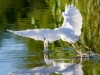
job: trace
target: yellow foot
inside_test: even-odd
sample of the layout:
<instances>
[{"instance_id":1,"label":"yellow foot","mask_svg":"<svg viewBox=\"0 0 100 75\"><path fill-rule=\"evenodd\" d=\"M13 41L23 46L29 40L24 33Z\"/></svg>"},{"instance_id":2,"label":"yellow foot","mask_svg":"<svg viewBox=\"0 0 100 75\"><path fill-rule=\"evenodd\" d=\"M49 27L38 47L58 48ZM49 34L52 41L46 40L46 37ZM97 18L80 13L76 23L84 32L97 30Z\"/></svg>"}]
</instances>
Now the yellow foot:
<instances>
[{"instance_id":1,"label":"yellow foot","mask_svg":"<svg viewBox=\"0 0 100 75\"><path fill-rule=\"evenodd\" d=\"M77 50L75 51L79 54L77 55L82 58L83 56L83 54L81 50Z\"/></svg>"}]
</instances>

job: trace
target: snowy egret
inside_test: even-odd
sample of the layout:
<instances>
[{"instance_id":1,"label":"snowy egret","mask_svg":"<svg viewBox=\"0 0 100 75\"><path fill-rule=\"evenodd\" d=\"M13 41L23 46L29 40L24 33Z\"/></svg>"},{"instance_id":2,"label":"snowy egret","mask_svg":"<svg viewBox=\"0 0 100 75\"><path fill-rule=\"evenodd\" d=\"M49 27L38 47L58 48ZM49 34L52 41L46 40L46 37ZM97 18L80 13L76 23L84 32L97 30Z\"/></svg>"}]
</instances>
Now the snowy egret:
<instances>
[{"instance_id":1,"label":"snowy egret","mask_svg":"<svg viewBox=\"0 0 100 75\"><path fill-rule=\"evenodd\" d=\"M30 38L37 40L45 41L44 42L44 48L46 49L48 46L48 42L52 43L54 41L61 39L64 41L66 41L72 44L72 46L75 48L75 46L73 44L74 43L77 41L78 41L78 39L81 34L82 22L82 18L81 14L78 9L74 6L72 5L67 5L66 3L65 10L66 11L62 12L62 14L64 18L64 20L62 26L58 28L52 29L30 29L18 31L6 30L15 34L19 34L18 35Z\"/></svg>"}]
</instances>

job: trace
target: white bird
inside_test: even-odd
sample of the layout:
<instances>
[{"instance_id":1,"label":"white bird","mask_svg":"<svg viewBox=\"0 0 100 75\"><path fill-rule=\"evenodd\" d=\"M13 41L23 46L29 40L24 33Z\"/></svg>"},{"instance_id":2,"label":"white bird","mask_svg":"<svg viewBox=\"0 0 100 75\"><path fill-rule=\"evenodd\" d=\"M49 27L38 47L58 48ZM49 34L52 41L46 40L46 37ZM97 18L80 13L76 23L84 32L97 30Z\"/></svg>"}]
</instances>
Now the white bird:
<instances>
[{"instance_id":1,"label":"white bird","mask_svg":"<svg viewBox=\"0 0 100 75\"><path fill-rule=\"evenodd\" d=\"M20 75L18 74L24 75L22 74L27 75L27 74L32 75L52 75L50 74L54 73L58 75L83 75L82 64L81 66L82 60L82 58L80 58L80 62L76 64L77 63L74 63L72 59L53 59L51 58L50 60L49 56L49 53L44 53L44 61L46 64L47 66L48 64L48 67L44 66L35 67L29 70L24 71L20 72L10 72L9 75ZM70 60L72 62L63 62L67 60Z\"/></svg>"},{"instance_id":2,"label":"white bird","mask_svg":"<svg viewBox=\"0 0 100 75\"><path fill-rule=\"evenodd\" d=\"M65 10L66 11L62 12L62 14L64 18L64 20L62 26L58 28L52 29L30 29L18 31L6 30L15 34L19 34L18 35L30 38L37 40L45 41L44 42L44 48L47 48L48 46L48 42L52 43L54 41L61 39L64 41L66 41L70 43L74 46L74 48L76 47L72 44L74 43L77 41L78 41L78 39L81 34L82 22L82 18L81 14L78 9L74 6L72 5L67 5L66 3Z\"/></svg>"}]
</instances>

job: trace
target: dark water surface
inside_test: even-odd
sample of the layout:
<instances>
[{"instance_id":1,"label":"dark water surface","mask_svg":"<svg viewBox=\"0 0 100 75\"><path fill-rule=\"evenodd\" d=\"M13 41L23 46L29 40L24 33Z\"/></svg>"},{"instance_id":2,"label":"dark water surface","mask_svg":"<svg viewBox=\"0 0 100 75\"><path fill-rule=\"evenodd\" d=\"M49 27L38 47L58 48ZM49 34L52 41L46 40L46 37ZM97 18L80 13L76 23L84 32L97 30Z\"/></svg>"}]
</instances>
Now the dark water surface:
<instances>
[{"instance_id":1,"label":"dark water surface","mask_svg":"<svg viewBox=\"0 0 100 75\"><path fill-rule=\"evenodd\" d=\"M13 0L1 0L0 3L0 75L73 75L73 73L77 75L100 75L100 55L99 57L100 51L100 1L98 0L86 0L82 1L76 0L77 1L71 0ZM37 28L48 28L52 29L61 26L62 22L63 22L63 18L61 14L64 9L66 3L69 4L73 4L78 8L82 15L83 19L83 24L82 33L80 37L78 42L81 42L92 49L93 55L88 58L81 59L79 58L72 58L77 55L77 54L70 44L61 40L55 42L51 44L49 44L49 49L52 51L46 54L43 50L43 42L41 41L36 41L33 39L31 39L15 35L6 31L7 29L16 30L32 29ZM75 42L75 46L82 49L82 53L83 52L87 54L90 52L87 49Z\"/></svg>"}]
</instances>

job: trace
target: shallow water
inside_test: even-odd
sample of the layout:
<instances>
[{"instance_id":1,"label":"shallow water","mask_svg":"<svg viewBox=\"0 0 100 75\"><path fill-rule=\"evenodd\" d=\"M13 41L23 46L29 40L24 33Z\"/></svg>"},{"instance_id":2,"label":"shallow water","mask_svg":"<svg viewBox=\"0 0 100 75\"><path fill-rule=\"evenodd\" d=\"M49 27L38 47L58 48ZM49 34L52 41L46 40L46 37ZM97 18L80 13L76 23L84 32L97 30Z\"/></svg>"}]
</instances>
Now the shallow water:
<instances>
[{"instance_id":1,"label":"shallow water","mask_svg":"<svg viewBox=\"0 0 100 75\"><path fill-rule=\"evenodd\" d=\"M93 70L99 72L98 67L99 69L100 60L100 56L98 55L94 55L94 57L86 58L81 59L79 58L72 58L77 55L77 54L73 48L65 48L59 47L52 51L47 53L44 52L42 48L37 49L39 48L32 47L34 48L29 50L25 45L26 44L22 42L16 43L16 41L14 39L15 36L11 37L13 38L8 39L4 39L2 43L2 46L0 48L0 74L3 75L32 75L36 74L34 75L49 75L47 74L55 75L59 74L66 75L72 74L73 75L73 73L76 73L76 75L84 75L84 72L87 74L89 73L84 71ZM21 37L19 40L23 40ZM14 35L13 33L12 35ZM88 68L89 66L89 70ZM78 69L78 73L77 71ZM93 66L95 67L92 67ZM91 67L93 68L90 68Z\"/></svg>"},{"instance_id":2,"label":"shallow water","mask_svg":"<svg viewBox=\"0 0 100 75\"><path fill-rule=\"evenodd\" d=\"M64 1L58 0L59 1L53 0L47 0L43 1L35 0L34 1L30 0L26 0L22 1L18 0L15 0L15 2L11 0L10 1L6 0L2 1L0 1L0 75L47 75L60 75L58 74L67 75L73 75L73 73L77 75L78 75L79 72L79 75L99 75L100 73L100 55L99 57L100 51L100 29L99 25L100 23L100 19L98 15L100 15L100 10L99 12L100 6L98 0L92 1L94 0L88 1L78 1L70 0L72 1L67 0L62 0ZM72 58L77 55L77 54L70 44L61 40L55 42L51 44L49 44L49 48L51 52L47 53L46 54L43 50L43 42L41 41L36 41L32 39L27 38L15 35L6 31L7 29L16 30L32 29L37 28L48 28L53 29L53 28L61 26L62 22L63 22L63 18L61 15L61 13L64 9L66 2L67 1L67 4L74 4L80 11L83 17L83 23L82 34L79 38L79 41L85 44L91 48L94 55L89 58L82 58L84 59L76 58ZM82 48L82 52L87 53L89 53L89 51L82 46L79 45L80 48ZM75 45L78 46L77 42ZM32 22L30 21L33 20ZM78 73L77 71L78 69Z\"/></svg>"}]
</instances>

